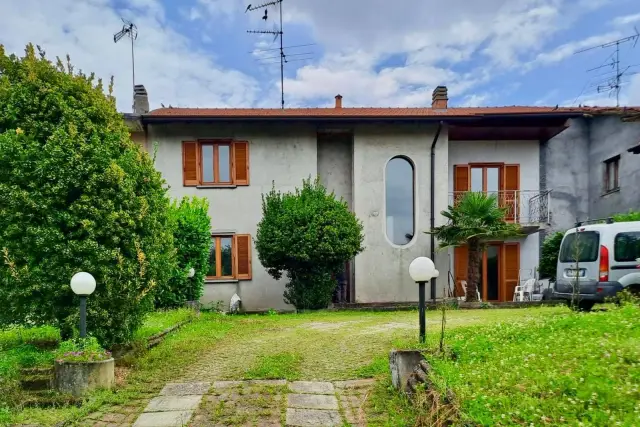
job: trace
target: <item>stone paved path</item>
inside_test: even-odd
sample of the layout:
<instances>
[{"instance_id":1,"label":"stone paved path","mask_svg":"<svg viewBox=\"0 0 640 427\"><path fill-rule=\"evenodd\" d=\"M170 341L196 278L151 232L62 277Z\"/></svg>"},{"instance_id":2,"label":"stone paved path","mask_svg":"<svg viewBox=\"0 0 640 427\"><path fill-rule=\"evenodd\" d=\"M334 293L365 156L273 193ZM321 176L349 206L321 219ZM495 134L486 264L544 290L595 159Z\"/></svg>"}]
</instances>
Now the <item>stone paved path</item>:
<instances>
[{"instance_id":1,"label":"stone paved path","mask_svg":"<svg viewBox=\"0 0 640 427\"><path fill-rule=\"evenodd\" d=\"M219 426L280 426L303 427L328 426L366 426L363 407L374 380L360 380L329 382L303 381L288 382L284 380L252 380L250 381L230 381L175 383L169 383L162 390L159 395L151 400L133 425L134 427Z\"/></svg>"}]
</instances>

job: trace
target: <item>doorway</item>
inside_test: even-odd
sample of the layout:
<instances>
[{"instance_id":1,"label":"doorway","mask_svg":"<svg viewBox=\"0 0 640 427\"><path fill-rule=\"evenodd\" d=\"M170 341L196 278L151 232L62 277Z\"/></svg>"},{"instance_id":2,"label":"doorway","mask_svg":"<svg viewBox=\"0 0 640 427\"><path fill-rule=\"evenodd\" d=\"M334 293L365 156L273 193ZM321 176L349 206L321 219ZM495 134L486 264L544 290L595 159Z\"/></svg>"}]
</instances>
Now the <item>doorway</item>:
<instances>
[{"instance_id":1,"label":"doorway","mask_svg":"<svg viewBox=\"0 0 640 427\"><path fill-rule=\"evenodd\" d=\"M482 261L480 267L480 283L478 288L482 301L495 302L500 302L512 300L513 293L518 281L519 265L519 243L492 242L487 245L482 255ZM468 246L464 246L456 247L454 251L454 273L456 284L463 280L467 281L468 259Z\"/></svg>"}]
</instances>

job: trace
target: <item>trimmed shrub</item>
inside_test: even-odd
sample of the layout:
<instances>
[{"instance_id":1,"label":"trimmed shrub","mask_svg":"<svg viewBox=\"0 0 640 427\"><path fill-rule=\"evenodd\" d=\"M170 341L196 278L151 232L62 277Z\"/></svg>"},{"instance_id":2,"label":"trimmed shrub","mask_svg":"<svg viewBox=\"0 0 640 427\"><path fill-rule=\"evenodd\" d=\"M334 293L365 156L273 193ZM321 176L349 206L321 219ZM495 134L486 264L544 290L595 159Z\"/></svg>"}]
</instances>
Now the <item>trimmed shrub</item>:
<instances>
[{"instance_id":1,"label":"trimmed shrub","mask_svg":"<svg viewBox=\"0 0 640 427\"><path fill-rule=\"evenodd\" d=\"M344 269L345 263L363 250L362 224L350 210L344 200L339 200L316 180L303 180L303 187L292 193L277 192L274 188L262 197L263 217L259 224L255 242L260 261L272 277L279 280L285 271L289 279L284 295L284 301L300 309L318 309L327 307L337 284L335 276Z\"/></svg>"},{"instance_id":2,"label":"trimmed shrub","mask_svg":"<svg viewBox=\"0 0 640 427\"><path fill-rule=\"evenodd\" d=\"M556 280L557 263L561 244L565 232L560 232L560 231L549 235L545 239L542 246L541 256L539 266L539 278L542 279L548 278L552 281Z\"/></svg>"},{"instance_id":3,"label":"trimmed shrub","mask_svg":"<svg viewBox=\"0 0 640 427\"><path fill-rule=\"evenodd\" d=\"M190 198L186 197L181 200L172 202L170 213L173 225L173 240L177 251L176 256L177 262L172 278L164 284L158 286L155 296L156 308L167 308L183 306L185 302L198 300L202 296L204 279L208 268L208 259L211 242L211 222L208 212L208 199L194 197ZM188 272L193 267L195 271L194 277L188 278Z\"/></svg>"},{"instance_id":4,"label":"trimmed shrub","mask_svg":"<svg viewBox=\"0 0 640 427\"><path fill-rule=\"evenodd\" d=\"M105 96L101 80L94 84L94 76L75 73L68 57L66 65L58 58L57 65L48 61L41 50L37 56L33 46L28 44L25 57L7 56L0 45L0 201L0 306L0 324L54 325L60 328L63 340L73 336L78 322L78 300L68 283L75 272L87 271L95 277L97 284L96 292L88 298L88 332L107 348L116 343L128 342L148 311L153 310L153 289L170 278L175 268L175 251L168 213L169 203L161 176L155 169L151 158L132 142L127 129L111 95Z\"/></svg>"}]
</instances>

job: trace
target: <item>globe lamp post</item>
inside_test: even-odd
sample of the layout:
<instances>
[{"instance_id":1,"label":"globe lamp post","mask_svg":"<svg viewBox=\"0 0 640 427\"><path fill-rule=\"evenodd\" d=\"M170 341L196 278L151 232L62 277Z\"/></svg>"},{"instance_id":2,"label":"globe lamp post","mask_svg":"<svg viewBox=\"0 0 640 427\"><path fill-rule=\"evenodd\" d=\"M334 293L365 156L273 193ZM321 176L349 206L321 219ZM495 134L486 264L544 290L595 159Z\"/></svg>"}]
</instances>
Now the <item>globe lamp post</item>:
<instances>
[{"instance_id":1,"label":"globe lamp post","mask_svg":"<svg viewBox=\"0 0 640 427\"><path fill-rule=\"evenodd\" d=\"M431 259L427 257L418 257L412 261L409 267L409 273L411 277L419 286L419 315L420 331L419 336L421 344L425 342L426 330L426 318L425 295L425 283L433 278L437 278L439 273Z\"/></svg>"},{"instance_id":2,"label":"globe lamp post","mask_svg":"<svg viewBox=\"0 0 640 427\"><path fill-rule=\"evenodd\" d=\"M90 273L84 272L78 272L72 278L70 284L73 292L80 297L80 338L86 338L86 302L87 296L91 295L95 291L96 285L95 278Z\"/></svg>"}]
</instances>

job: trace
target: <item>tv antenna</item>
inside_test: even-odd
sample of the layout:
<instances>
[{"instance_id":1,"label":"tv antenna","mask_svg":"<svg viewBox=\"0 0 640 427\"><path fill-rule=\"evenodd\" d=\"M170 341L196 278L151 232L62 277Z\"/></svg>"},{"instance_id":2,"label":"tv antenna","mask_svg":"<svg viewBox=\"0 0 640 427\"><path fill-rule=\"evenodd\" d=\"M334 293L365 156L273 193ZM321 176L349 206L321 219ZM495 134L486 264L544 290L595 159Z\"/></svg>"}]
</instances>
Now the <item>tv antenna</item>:
<instances>
[{"instance_id":1,"label":"tv antenna","mask_svg":"<svg viewBox=\"0 0 640 427\"><path fill-rule=\"evenodd\" d=\"M615 47L615 50L604 63L600 66L587 70L589 72L598 70L603 68L610 67L613 71L601 74L598 76L605 76L615 71L615 74L597 82L593 85L596 89L598 93L615 91L616 97L616 107L620 107L620 90L623 83L622 78L627 75L638 74L635 72L630 73L626 72L633 66L628 66L621 70L620 65L620 46L625 43L632 42L634 49L640 37L640 32L634 26L635 34L627 37L622 38L596 46L594 46L580 50L573 54L577 54L597 49L603 49Z\"/></svg>"},{"instance_id":2,"label":"tv antenna","mask_svg":"<svg viewBox=\"0 0 640 427\"><path fill-rule=\"evenodd\" d=\"M280 64L281 90L281 108L284 109L285 102L284 99L284 65L286 61L286 57L284 52L283 39L283 21L282 4L283 0L275 0L256 5L249 4L244 13L264 9L264 14L262 18L266 23L269 18L268 11L269 11L268 7L273 6L279 9L279 28L275 23L272 30L248 30L247 33L256 34L268 34L273 35L273 43L279 38L280 42L279 52Z\"/></svg>"},{"instance_id":3,"label":"tv antenna","mask_svg":"<svg viewBox=\"0 0 640 427\"><path fill-rule=\"evenodd\" d=\"M129 37L131 40L131 48L132 70L132 81L134 89L135 87L135 71L134 48L134 40L136 40L138 35L138 31L136 25L129 21L122 18L123 23L123 27L119 32L115 33L113 37L114 43L118 43L122 39L125 37Z\"/></svg>"}]
</instances>

